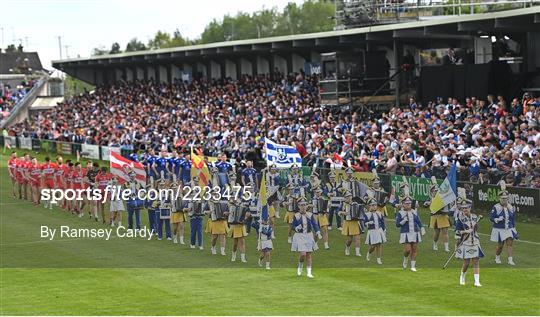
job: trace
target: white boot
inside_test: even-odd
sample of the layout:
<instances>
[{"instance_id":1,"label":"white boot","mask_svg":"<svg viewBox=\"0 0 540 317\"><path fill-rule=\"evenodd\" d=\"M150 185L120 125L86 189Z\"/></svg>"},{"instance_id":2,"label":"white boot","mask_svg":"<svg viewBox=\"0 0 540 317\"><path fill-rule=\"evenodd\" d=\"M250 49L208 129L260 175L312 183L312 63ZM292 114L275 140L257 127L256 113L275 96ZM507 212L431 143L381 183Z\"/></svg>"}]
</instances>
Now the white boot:
<instances>
[{"instance_id":1,"label":"white boot","mask_svg":"<svg viewBox=\"0 0 540 317\"><path fill-rule=\"evenodd\" d=\"M495 258L495 263L497 264L501 264L501 262L500 255L496 255Z\"/></svg>"},{"instance_id":2,"label":"white boot","mask_svg":"<svg viewBox=\"0 0 540 317\"><path fill-rule=\"evenodd\" d=\"M475 278L474 286L479 287L483 286L480 283L480 274L474 274L474 280Z\"/></svg>"},{"instance_id":3,"label":"white boot","mask_svg":"<svg viewBox=\"0 0 540 317\"><path fill-rule=\"evenodd\" d=\"M508 264L512 266L515 266L515 264L513 260L513 257L508 257Z\"/></svg>"},{"instance_id":4,"label":"white boot","mask_svg":"<svg viewBox=\"0 0 540 317\"><path fill-rule=\"evenodd\" d=\"M298 265L297 270L297 276L301 276L302 274L303 264L301 261Z\"/></svg>"},{"instance_id":5,"label":"white boot","mask_svg":"<svg viewBox=\"0 0 540 317\"><path fill-rule=\"evenodd\" d=\"M408 258L407 257L403 257L403 261L402 265L405 270L407 267L408 262Z\"/></svg>"},{"instance_id":6,"label":"white boot","mask_svg":"<svg viewBox=\"0 0 540 317\"><path fill-rule=\"evenodd\" d=\"M462 271L460 275L460 285L464 285L466 284L465 282L465 278L466 272L464 272Z\"/></svg>"},{"instance_id":7,"label":"white boot","mask_svg":"<svg viewBox=\"0 0 540 317\"><path fill-rule=\"evenodd\" d=\"M370 261L370 254L369 249L366 255L366 260L369 261Z\"/></svg>"},{"instance_id":8,"label":"white boot","mask_svg":"<svg viewBox=\"0 0 540 317\"><path fill-rule=\"evenodd\" d=\"M184 245L185 244L184 239L184 237L182 236L180 236L179 239L180 244Z\"/></svg>"},{"instance_id":9,"label":"white boot","mask_svg":"<svg viewBox=\"0 0 540 317\"><path fill-rule=\"evenodd\" d=\"M382 261L381 258L377 258L377 264L382 265Z\"/></svg>"},{"instance_id":10,"label":"white boot","mask_svg":"<svg viewBox=\"0 0 540 317\"><path fill-rule=\"evenodd\" d=\"M262 267L262 259L260 258L259 257L258 262L259 267Z\"/></svg>"},{"instance_id":11,"label":"white boot","mask_svg":"<svg viewBox=\"0 0 540 317\"><path fill-rule=\"evenodd\" d=\"M204 248L202 245L200 246L199 247L200 250L204 250Z\"/></svg>"},{"instance_id":12,"label":"white boot","mask_svg":"<svg viewBox=\"0 0 540 317\"><path fill-rule=\"evenodd\" d=\"M270 262L266 262L266 269L269 270L271 269L270 264Z\"/></svg>"},{"instance_id":13,"label":"white boot","mask_svg":"<svg viewBox=\"0 0 540 317\"><path fill-rule=\"evenodd\" d=\"M195 248L195 245L190 245L190 248L193 249Z\"/></svg>"},{"instance_id":14,"label":"white boot","mask_svg":"<svg viewBox=\"0 0 540 317\"><path fill-rule=\"evenodd\" d=\"M233 251L232 254L231 258L231 262L235 262L236 258L236 252Z\"/></svg>"},{"instance_id":15,"label":"white boot","mask_svg":"<svg viewBox=\"0 0 540 317\"><path fill-rule=\"evenodd\" d=\"M178 240L176 234L173 238L173 243L177 244L178 242Z\"/></svg>"},{"instance_id":16,"label":"white boot","mask_svg":"<svg viewBox=\"0 0 540 317\"><path fill-rule=\"evenodd\" d=\"M347 246L345 248L345 255L348 256L350 255L350 248L351 247Z\"/></svg>"},{"instance_id":17,"label":"white boot","mask_svg":"<svg viewBox=\"0 0 540 317\"><path fill-rule=\"evenodd\" d=\"M226 255L225 251L225 247L221 247L220 249L221 251L221 255L224 256Z\"/></svg>"},{"instance_id":18,"label":"white boot","mask_svg":"<svg viewBox=\"0 0 540 317\"><path fill-rule=\"evenodd\" d=\"M417 270L415 265L416 263L416 261L411 261L411 269L410 267L411 271L412 271L416 272Z\"/></svg>"},{"instance_id":19,"label":"white boot","mask_svg":"<svg viewBox=\"0 0 540 317\"><path fill-rule=\"evenodd\" d=\"M437 242L433 242L433 249L434 251L438 251L438 246Z\"/></svg>"},{"instance_id":20,"label":"white boot","mask_svg":"<svg viewBox=\"0 0 540 317\"><path fill-rule=\"evenodd\" d=\"M292 242L292 237L288 237L287 243L288 242L290 245Z\"/></svg>"},{"instance_id":21,"label":"white boot","mask_svg":"<svg viewBox=\"0 0 540 317\"><path fill-rule=\"evenodd\" d=\"M241 262L246 263L247 263L246 256L244 253L241 253Z\"/></svg>"},{"instance_id":22,"label":"white boot","mask_svg":"<svg viewBox=\"0 0 540 317\"><path fill-rule=\"evenodd\" d=\"M447 242L445 242L444 245L445 252L450 252L449 245L449 243Z\"/></svg>"},{"instance_id":23,"label":"white boot","mask_svg":"<svg viewBox=\"0 0 540 317\"><path fill-rule=\"evenodd\" d=\"M355 254L357 257L361 257L360 248L361 247L355 247Z\"/></svg>"},{"instance_id":24,"label":"white boot","mask_svg":"<svg viewBox=\"0 0 540 317\"><path fill-rule=\"evenodd\" d=\"M307 277L309 278L313 278L314 276L312 274L312 269L309 265L307 268Z\"/></svg>"},{"instance_id":25,"label":"white boot","mask_svg":"<svg viewBox=\"0 0 540 317\"><path fill-rule=\"evenodd\" d=\"M326 250L330 249L329 244L328 242L324 242L324 247Z\"/></svg>"},{"instance_id":26,"label":"white boot","mask_svg":"<svg viewBox=\"0 0 540 317\"><path fill-rule=\"evenodd\" d=\"M212 255L216 255L217 253L216 248L217 247L213 246L211 248L211 253Z\"/></svg>"}]
</instances>

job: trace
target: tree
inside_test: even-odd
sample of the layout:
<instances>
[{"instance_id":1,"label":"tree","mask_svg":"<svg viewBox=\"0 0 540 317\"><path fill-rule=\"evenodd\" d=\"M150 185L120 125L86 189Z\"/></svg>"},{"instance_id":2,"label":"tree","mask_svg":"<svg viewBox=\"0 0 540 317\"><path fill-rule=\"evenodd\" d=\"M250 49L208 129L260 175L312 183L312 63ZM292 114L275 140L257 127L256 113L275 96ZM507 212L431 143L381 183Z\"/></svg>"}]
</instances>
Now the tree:
<instances>
[{"instance_id":1,"label":"tree","mask_svg":"<svg viewBox=\"0 0 540 317\"><path fill-rule=\"evenodd\" d=\"M147 48L144 43L143 43L140 41L135 37L128 42L126 46L125 52L130 52L137 51L146 50Z\"/></svg>"},{"instance_id":2,"label":"tree","mask_svg":"<svg viewBox=\"0 0 540 317\"><path fill-rule=\"evenodd\" d=\"M17 49L16 48L14 44L9 44L11 45L8 45L5 51L7 52L5 53L12 53L16 52Z\"/></svg>"},{"instance_id":3,"label":"tree","mask_svg":"<svg viewBox=\"0 0 540 317\"><path fill-rule=\"evenodd\" d=\"M98 46L100 47L93 48L91 55L94 56L102 55L106 55L108 52L108 50L102 45Z\"/></svg>"},{"instance_id":4,"label":"tree","mask_svg":"<svg viewBox=\"0 0 540 317\"><path fill-rule=\"evenodd\" d=\"M148 48L151 49L158 49L167 47L171 40L171 37L169 33L163 31L159 31L155 34L154 38L149 40L148 44Z\"/></svg>"},{"instance_id":5,"label":"tree","mask_svg":"<svg viewBox=\"0 0 540 317\"><path fill-rule=\"evenodd\" d=\"M111 47L111 49L109 53L110 54L117 54L122 52L120 48L120 46L118 42L114 42Z\"/></svg>"}]
</instances>

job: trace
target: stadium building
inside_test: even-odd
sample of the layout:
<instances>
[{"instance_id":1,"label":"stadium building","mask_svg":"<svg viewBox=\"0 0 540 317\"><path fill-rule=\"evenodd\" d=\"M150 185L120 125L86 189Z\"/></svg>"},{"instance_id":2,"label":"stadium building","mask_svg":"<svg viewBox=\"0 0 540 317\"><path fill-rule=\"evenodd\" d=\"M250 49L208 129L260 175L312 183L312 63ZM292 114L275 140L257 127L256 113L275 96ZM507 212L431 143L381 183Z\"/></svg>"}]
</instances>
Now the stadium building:
<instances>
[{"instance_id":1,"label":"stadium building","mask_svg":"<svg viewBox=\"0 0 540 317\"><path fill-rule=\"evenodd\" d=\"M374 24L326 32L224 42L191 46L53 61L53 66L76 78L95 85L109 84L121 80L157 80L161 82L171 82L176 79L187 80L202 78L237 78L243 74L266 74L274 72L291 73L301 70L307 73L321 73L323 105L345 105L357 102L365 104L388 104L408 102L409 96L416 96L424 101L432 100L438 96L447 97L484 96L490 93L501 92L509 96L514 95L523 89L538 91L540 86L540 7L531 3L530 7L496 12L450 16L419 17L413 20L395 20L390 24ZM494 77L500 78L495 81L489 79Z\"/></svg>"}]
</instances>

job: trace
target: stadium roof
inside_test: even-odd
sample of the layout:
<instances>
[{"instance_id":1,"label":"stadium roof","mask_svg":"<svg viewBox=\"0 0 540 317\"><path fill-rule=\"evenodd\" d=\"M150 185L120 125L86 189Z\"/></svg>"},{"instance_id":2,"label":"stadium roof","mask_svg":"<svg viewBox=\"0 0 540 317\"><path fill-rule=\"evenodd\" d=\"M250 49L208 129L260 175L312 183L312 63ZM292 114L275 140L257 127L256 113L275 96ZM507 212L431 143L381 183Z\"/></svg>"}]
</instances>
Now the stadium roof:
<instances>
[{"instance_id":1,"label":"stadium roof","mask_svg":"<svg viewBox=\"0 0 540 317\"><path fill-rule=\"evenodd\" d=\"M29 69L33 72L43 70L41 62L39 56L37 52L8 52L0 53L0 74L15 74L19 71L25 71Z\"/></svg>"},{"instance_id":2,"label":"stadium roof","mask_svg":"<svg viewBox=\"0 0 540 317\"><path fill-rule=\"evenodd\" d=\"M417 21L324 32L222 42L207 44L152 50L78 58L58 60L52 61L53 67L60 69L65 67L94 66L118 66L127 64L155 62L156 63L174 60L188 60L208 56L217 57L252 53L257 54L272 53L282 51L304 51L308 49L324 51L350 47L357 47L367 42L392 42L394 39L419 42L428 39L463 39L470 38L474 35L488 35L496 33L522 33L540 29L540 5L534 7L487 13L445 17L440 17Z\"/></svg>"}]
</instances>

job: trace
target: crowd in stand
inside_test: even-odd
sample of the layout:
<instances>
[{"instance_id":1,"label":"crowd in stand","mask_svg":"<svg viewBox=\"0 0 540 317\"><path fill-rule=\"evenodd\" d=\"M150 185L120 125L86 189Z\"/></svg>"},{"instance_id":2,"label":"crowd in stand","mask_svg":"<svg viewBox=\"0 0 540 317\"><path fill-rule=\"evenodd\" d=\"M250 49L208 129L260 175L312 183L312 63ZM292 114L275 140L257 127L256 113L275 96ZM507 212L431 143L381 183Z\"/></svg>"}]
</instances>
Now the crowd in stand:
<instances>
[{"instance_id":1,"label":"crowd in stand","mask_svg":"<svg viewBox=\"0 0 540 317\"><path fill-rule=\"evenodd\" d=\"M33 80L24 80L19 84L13 87L11 85L0 82L0 121L6 118L19 101L23 99L33 86Z\"/></svg>"},{"instance_id":2,"label":"crowd in stand","mask_svg":"<svg viewBox=\"0 0 540 317\"><path fill-rule=\"evenodd\" d=\"M379 172L443 178L452 162L458 162L459 178L494 184L504 177L508 184L540 188L540 99L526 94L508 101L501 96L480 96L458 100L454 98L441 99L425 104L417 103L412 97L409 106L395 107L385 112L368 116L353 112L320 108L317 77L300 74L285 76L276 72L271 75L244 76L239 80L196 80L190 83L177 81L172 84L160 84L150 81L139 81L99 87L93 92L69 98L53 109L41 113L27 121L10 128L10 135L121 147L141 152L153 147L189 151L189 146L201 147L205 155L214 156L224 152L232 159L255 161L255 167L264 165L262 158L263 139L265 135L277 142L296 146L306 165L318 164L322 166L349 164L357 171L369 171L376 168Z\"/></svg>"}]
</instances>

